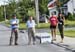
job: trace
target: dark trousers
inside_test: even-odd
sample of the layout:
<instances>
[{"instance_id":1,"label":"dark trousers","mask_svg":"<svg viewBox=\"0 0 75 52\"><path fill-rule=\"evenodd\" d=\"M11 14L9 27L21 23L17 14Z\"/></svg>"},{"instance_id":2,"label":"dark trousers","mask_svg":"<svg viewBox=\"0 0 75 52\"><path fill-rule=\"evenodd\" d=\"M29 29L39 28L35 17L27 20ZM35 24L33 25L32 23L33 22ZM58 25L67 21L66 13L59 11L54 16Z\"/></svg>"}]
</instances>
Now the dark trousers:
<instances>
[{"instance_id":1,"label":"dark trousers","mask_svg":"<svg viewBox=\"0 0 75 52\"><path fill-rule=\"evenodd\" d=\"M62 24L58 24L58 28L62 39L64 38L63 27L63 25Z\"/></svg>"},{"instance_id":2,"label":"dark trousers","mask_svg":"<svg viewBox=\"0 0 75 52\"><path fill-rule=\"evenodd\" d=\"M12 44L13 40L13 34L15 37L15 44L17 44L18 38L18 30L16 29L17 30L13 29L12 28L10 39L10 46Z\"/></svg>"},{"instance_id":3,"label":"dark trousers","mask_svg":"<svg viewBox=\"0 0 75 52\"><path fill-rule=\"evenodd\" d=\"M33 42L35 42L35 38L34 33L35 35L35 30L32 28L28 28L28 33L29 45L31 42L31 37L33 40Z\"/></svg>"}]
</instances>

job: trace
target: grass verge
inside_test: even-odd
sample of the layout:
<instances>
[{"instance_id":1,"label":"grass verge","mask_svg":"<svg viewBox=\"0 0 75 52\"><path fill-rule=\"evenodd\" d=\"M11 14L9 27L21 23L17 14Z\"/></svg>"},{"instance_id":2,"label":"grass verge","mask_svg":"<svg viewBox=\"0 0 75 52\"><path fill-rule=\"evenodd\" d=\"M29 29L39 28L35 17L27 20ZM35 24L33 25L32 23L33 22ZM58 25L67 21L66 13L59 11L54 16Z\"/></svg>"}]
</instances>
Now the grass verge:
<instances>
[{"instance_id":1,"label":"grass verge","mask_svg":"<svg viewBox=\"0 0 75 52\"><path fill-rule=\"evenodd\" d=\"M64 30L64 35L68 37L75 37L75 30L66 30L65 32ZM36 25L37 30L38 29L43 28L49 28L50 24L49 26L49 23L39 23L39 25ZM67 21L66 20L65 25L70 26L75 26L75 21ZM24 23L20 23L20 28L18 29L22 29L20 30L26 29L26 24ZM6 26L10 26L8 21L7 23L6 21ZM59 33L60 32L56 33L59 34Z\"/></svg>"},{"instance_id":2,"label":"grass verge","mask_svg":"<svg viewBox=\"0 0 75 52\"><path fill-rule=\"evenodd\" d=\"M39 23L39 25L36 25L36 28L40 29L43 28L49 28L50 24L48 23ZM67 20L65 22L65 27L75 27L75 21L71 21ZM26 23L20 23L19 28L20 29L26 29ZM7 23L6 21L6 26L10 26L8 21Z\"/></svg>"},{"instance_id":3,"label":"grass verge","mask_svg":"<svg viewBox=\"0 0 75 52\"><path fill-rule=\"evenodd\" d=\"M75 30L67 30L65 31L64 32L64 36L75 38ZM59 31L57 34L59 35Z\"/></svg>"}]
</instances>

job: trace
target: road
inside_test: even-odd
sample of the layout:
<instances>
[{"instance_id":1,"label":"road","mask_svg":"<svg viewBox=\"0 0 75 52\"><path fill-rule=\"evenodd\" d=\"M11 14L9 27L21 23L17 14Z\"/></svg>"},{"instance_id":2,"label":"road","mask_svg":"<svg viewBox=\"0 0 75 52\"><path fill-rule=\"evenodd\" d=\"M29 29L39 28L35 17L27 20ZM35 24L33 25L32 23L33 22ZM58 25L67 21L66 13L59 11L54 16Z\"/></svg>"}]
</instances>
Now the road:
<instances>
[{"instance_id":1,"label":"road","mask_svg":"<svg viewBox=\"0 0 75 52\"><path fill-rule=\"evenodd\" d=\"M47 43L39 44L39 41L37 41L36 45L27 45L27 41L28 41L27 37L27 33L20 33L19 31L19 40L18 41L19 45L17 46L11 45L13 46L9 46L9 42L10 32L10 28L5 27L5 26L0 24L0 52L72 52L68 50L66 50L66 49L53 44Z\"/></svg>"}]
</instances>

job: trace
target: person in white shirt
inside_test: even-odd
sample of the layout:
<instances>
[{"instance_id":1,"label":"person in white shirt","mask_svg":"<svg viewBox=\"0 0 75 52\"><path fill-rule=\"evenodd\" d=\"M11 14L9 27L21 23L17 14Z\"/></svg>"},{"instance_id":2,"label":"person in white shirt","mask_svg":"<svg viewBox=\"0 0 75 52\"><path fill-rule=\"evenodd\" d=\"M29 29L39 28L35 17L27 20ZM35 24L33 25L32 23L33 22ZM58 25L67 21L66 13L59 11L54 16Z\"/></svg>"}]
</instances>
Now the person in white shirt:
<instances>
[{"instance_id":1,"label":"person in white shirt","mask_svg":"<svg viewBox=\"0 0 75 52\"><path fill-rule=\"evenodd\" d=\"M26 24L27 24L28 32L28 38L29 40L28 45L32 44L31 43L31 38L33 38L33 44L35 44L35 25L36 25L34 20L32 18L34 17L29 17L29 19Z\"/></svg>"},{"instance_id":2,"label":"person in white shirt","mask_svg":"<svg viewBox=\"0 0 75 52\"><path fill-rule=\"evenodd\" d=\"M9 43L11 46L13 39L13 35L16 35L15 36L15 40L14 44L17 45L18 45L17 40L18 42L18 33L19 23L19 19L17 19L15 15L13 15L11 21L10 19L11 31L10 43ZM15 34L13 34L13 33L14 33Z\"/></svg>"}]
</instances>

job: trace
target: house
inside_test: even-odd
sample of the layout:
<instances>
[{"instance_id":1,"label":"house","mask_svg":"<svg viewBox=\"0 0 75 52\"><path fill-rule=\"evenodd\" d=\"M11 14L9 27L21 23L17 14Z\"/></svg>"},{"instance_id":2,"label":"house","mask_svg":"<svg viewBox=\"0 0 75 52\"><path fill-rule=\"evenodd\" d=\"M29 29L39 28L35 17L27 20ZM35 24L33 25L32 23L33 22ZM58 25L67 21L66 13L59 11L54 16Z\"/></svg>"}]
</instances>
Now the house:
<instances>
[{"instance_id":1,"label":"house","mask_svg":"<svg viewBox=\"0 0 75 52\"><path fill-rule=\"evenodd\" d=\"M68 8L68 12L72 14L75 13L75 0L70 0L67 4Z\"/></svg>"},{"instance_id":2,"label":"house","mask_svg":"<svg viewBox=\"0 0 75 52\"><path fill-rule=\"evenodd\" d=\"M53 12L56 12L56 16L58 13L55 2L57 1L55 0L52 1L48 3L48 8L50 16L51 16L52 11Z\"/></svg>"},{"instance_id":3,"label":"house","mask_svg":"<svg viewBox=\"0 0 75 52\"><path fill-rule=\"evenodd\" d=\"M61 7L59 8L63 11L60 12L63 13L66 15L69 13L71 13L71 14L75 13L75 0L71 0L69 1ZM48 6L49 13L51 17L51 13L54 12L55 12L57 16L58 14L56 3L56 0L51 0L53 1L49 2L47 8Z\"/></svg>"}]
</instances>

